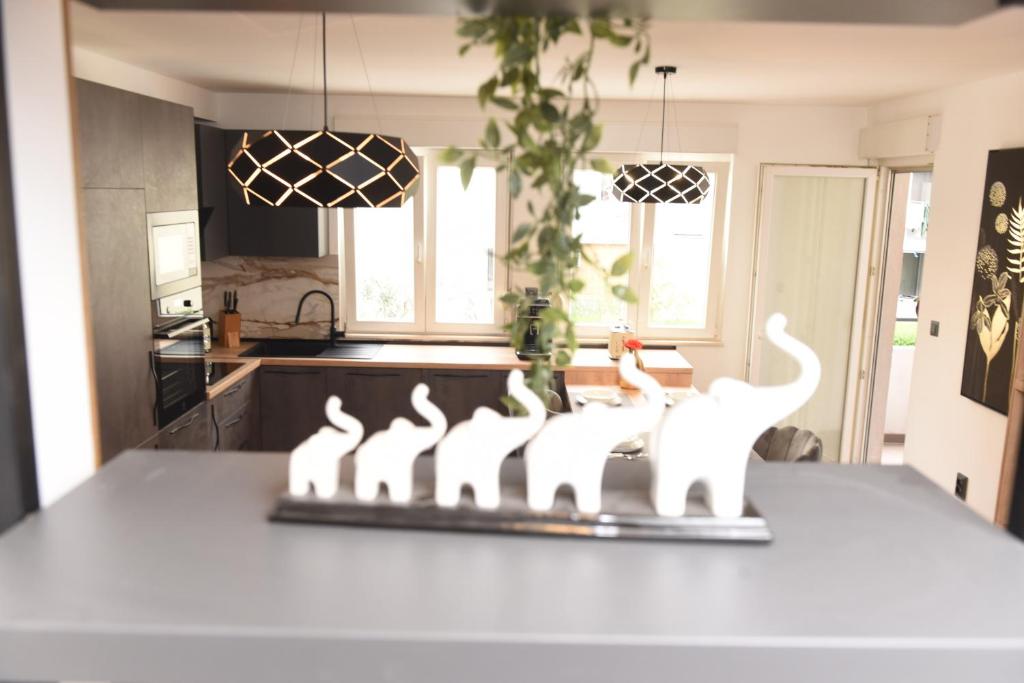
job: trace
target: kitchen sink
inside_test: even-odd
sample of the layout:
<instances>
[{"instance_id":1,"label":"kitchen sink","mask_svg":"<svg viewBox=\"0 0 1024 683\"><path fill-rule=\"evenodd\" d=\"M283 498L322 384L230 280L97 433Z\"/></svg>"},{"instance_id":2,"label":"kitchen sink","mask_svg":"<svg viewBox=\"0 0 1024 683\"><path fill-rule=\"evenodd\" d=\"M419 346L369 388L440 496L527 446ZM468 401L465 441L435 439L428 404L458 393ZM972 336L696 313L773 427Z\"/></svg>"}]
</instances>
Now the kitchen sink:
<instances>
[{"instance_id":1,"label":"kitchen sink","mask_svg":"<svg viewBox=\"0 0 1024 683\"><path fill-rule=\"evenodd\" d=\"M332 346L328 341L314 340L285 339L263 340L239 355L245 357L260 357L353 359L368 360L373 358L382 346L378 343L346 342L339 342Z\"/></svg>"}]
</instances>

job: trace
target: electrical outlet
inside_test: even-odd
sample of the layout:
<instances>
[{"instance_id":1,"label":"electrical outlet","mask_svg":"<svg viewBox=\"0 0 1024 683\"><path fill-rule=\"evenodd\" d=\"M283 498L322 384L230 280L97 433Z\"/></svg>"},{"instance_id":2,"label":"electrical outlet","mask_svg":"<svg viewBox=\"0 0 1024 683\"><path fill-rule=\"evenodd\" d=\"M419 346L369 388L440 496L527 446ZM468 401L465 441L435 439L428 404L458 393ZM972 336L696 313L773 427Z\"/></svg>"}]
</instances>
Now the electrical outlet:
<instances>
[{"instance_id":1,"label":"electrical outlet","mask_svg":"<svg viewBox=\"0 0 1024 683\"><path fill-rule=\"evenodd\" d=\"M930 321L930 335L934 337L939 337L939 322L934 320Z\"/></svg>"},{"instance_id":2,"label":"electrical outlet","mask_svg":"<svg viewBox=\"0 0 1024 683\"><path fill-rule=\"evenodd\" d=\"M955 495L960 499L966 501L968 486L968 478L963 474L958 472L956 476L956 481L954 491Z\"/></svg>"}]
</instances>

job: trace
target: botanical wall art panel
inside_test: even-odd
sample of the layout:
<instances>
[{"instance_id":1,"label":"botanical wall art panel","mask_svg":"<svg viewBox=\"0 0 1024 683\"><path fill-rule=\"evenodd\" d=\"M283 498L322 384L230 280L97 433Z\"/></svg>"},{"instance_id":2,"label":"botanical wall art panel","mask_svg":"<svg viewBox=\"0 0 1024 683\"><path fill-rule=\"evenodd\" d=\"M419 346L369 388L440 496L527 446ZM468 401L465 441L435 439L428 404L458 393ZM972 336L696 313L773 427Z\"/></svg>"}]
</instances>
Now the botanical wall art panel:
<instances>
[{"instance_id":1,"label":"botanical wall art panel","mask_svg":"<svg viewBox=\"0 0 1024 683\"><path fill-rule=\"evenodd\" d=\"M991 151L989 155L973 281L970 321L965 350L961 394L1006 415L1008 409L1010 385L1021 334L1021 309L1024 290L1024 148Z\"/></svg>"}]
</instances>

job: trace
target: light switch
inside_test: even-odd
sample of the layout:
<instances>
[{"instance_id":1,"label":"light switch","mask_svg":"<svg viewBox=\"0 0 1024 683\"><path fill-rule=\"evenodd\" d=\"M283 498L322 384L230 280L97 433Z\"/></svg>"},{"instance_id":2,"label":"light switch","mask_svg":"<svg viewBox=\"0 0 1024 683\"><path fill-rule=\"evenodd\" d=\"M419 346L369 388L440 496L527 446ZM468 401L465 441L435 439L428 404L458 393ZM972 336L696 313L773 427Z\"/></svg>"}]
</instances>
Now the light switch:
<instances>
[{"instance_id":1,"label":"light switch","mask_svg":"<svg viewBox=\"0 0 1024 683\"><path fill-rule=\"evenodd\" d=\"M930 335L934 337L939 337L939 322L934 320L930 321Z\"/></svg>"}]
</instances>

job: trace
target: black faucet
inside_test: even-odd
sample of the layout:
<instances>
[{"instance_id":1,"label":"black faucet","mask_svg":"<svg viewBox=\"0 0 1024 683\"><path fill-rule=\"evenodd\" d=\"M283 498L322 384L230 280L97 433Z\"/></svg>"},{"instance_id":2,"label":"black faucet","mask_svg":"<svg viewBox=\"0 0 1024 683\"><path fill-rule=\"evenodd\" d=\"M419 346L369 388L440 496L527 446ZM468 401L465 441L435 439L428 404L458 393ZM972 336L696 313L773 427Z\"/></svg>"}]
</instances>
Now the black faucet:
<instances>
[{"instance_id":1,"label":"black faucet","mask_svg":"<svg viewBox=\"0 0 1024 683\"><path fill-rule=\"evenodd\" d=\"M338 333L335 323L335 304L333 299L329 293L323 290L315 289L307 292L302 296L298 304L295 317L295 325L299 324L303 304L310 295L320 294L328 299L330 306L330 323L329 340L333 347L335 343Z\"/></svg>"}]
</instances>

